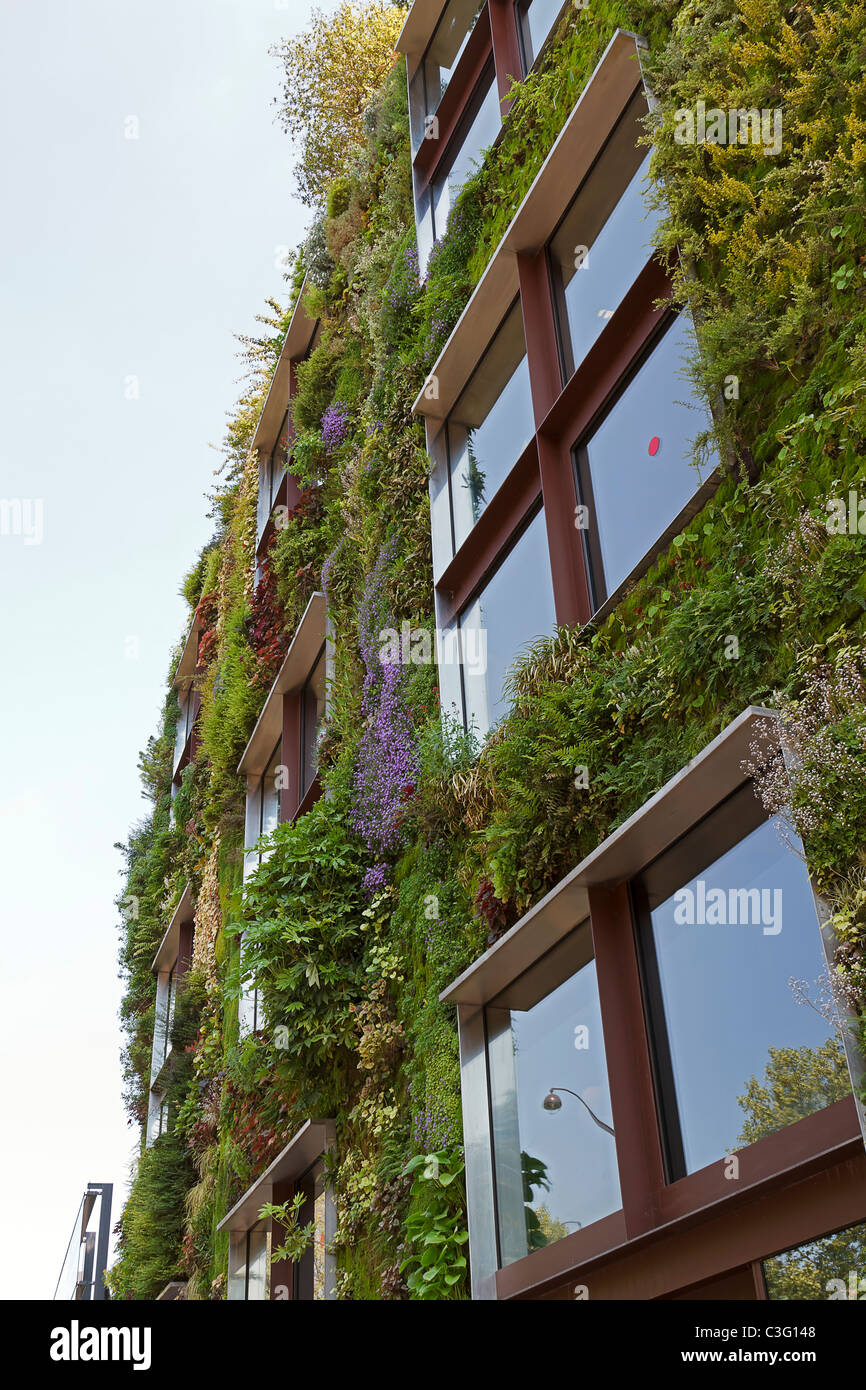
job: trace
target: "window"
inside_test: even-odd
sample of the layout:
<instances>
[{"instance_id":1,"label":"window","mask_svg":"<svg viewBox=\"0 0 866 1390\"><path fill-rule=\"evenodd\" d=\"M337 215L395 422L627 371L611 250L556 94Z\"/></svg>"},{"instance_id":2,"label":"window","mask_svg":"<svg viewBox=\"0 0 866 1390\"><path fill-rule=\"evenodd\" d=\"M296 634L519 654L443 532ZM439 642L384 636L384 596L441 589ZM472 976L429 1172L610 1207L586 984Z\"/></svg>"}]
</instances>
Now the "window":
<instances>
[{"instance_id":1,"label":"window","mask_svg":"<svg viewBox=\"0 0 866 1390\"><path fill-rule=\"evenodd\" d=\"M266 858L266 852L255 848L260 838L271 833L280 822L281 752L281 739L274 750L266 770L258 780L258 785L247 795L247 821L246 834L247 848L244 860L244 875L245 881ZM241 1035L258 1031L264 1022L261 994L256 987L242 987L239 1002L239 1018ZM242 934L240 941L241 967L243 971L244 951L244 939Z\"/></svg>"},{"instance_id":2,"label":"window","mask_svg":"<svg viewBox=\"0 0 866 1390\"><path fill-rule=\"evenodd\" d=\"M165 1012L163 1036L163 1061L167 1057L171 1047L171 1035L174 1021L177 989L176 962L169 972L165 1005Z\"/></svg>"},{"instance_id":3,"label":"window","mask_svg":"<svg viewBox=\"0 0 866 1390\"><path fill-rule=\"evenodd\" d=\"M566 1297L585 1284L591 1298L753 1298L763 1262L769 1297L788 1297L815 1265L823 1283L861 1266L862 1230L847 1233L831 1262L822 1252L827 1227L849 1228L863 1222L862 1137L843 1047L850 1045L791 983L822 981L835 944L823 933L800 842L783 843L742 774L743 761L762 763L780 756L779 724L767 710L750 706L571 871L439 995L458 1010L472 1290L475 1298ZM695 1225L709 1214L718 1233L694 1245ZM793 1256L777 1254L787 1231L790 1242L812 1242ZM751 1148L735 1167L728 1158L747 1144Z\"/></svg>"},{"instance_id":4,"label":"window","mask_svg":"<svg viewBox=\"0 0 866 1390\"><path fill-rule=\"evenodd\" d=\"M455 550L466 539L493 495L505 480L534 434L534 422L521 309L518 301L511 310L449 416L447 427L453 536Z\"/></svg>"},{"instance_id":5,"label":"window","mask_svg":"<svg viewBox=\"0 0 866 1390\"><path fill-rule=\"evenodd\" d=\"M507 711L504 688L508 670L526 645L553 630L556 620L543 510L539 511L476 599L463 610L459 620L464 696L465 722L481 736Z\"/></svg>"},{"instance_id":6,"label":"window","mask_svg":"<svg viewBox=\"0 0 866 1390\"><path fill-rule=\"evenodd\" d=\"M195 722L195 718L197 711L197 700L196 693L191 687L184 693L178 693L179 713L176 729L174 756L174 766L175 774L182 758Z\"/></svg>"},{"instance_id":7,"label":"window","mask_svg":"<svg viewBox=\"0 0 866 1390\"><path fill-rule=\"evenodd\" d=\"M281 763L281 739L273 751L267 767L247 797L246 853L245 858L245 877L249 876L262 861L264 856L255 846L262 836L270 834L279 824L280 817Z\"/></svg>"},{"instance_id":8,"label":"window","mask_svg":"<svg viewBox=\"0 0 866 1390\"><path fill-rule=\"evenodd\" d=\"M315 1227L312 1239L299 1260L293 1264L293 1301L317 1301L325 1298L325 1262L326 1182L323 1162L318 1161L297 1182L295 1192L305 1199L298 1212L298 1227L303 1228L311 1224Z\"/></svg>"},{"instance_id":9,"label":"window","mask_svg":"<svg viewBox=\"0 0 866 1390\"><path fill-rule=\"evenodd\" d=\"M564 377L570 378L652 255L652 233L661 215L648 202L650 152L637 143L645 132L641 120L648 110L643 89L638 90L583 183L549 247Z\"/></svg>"},{"instance_id":10,"label":"window","mask_svg":"<svg viewBox=\"0 0 866 1390\"><path fill-rule=\"evenodd\" d=\"M259 1222L249 1230L241 1234L237 1240L229 1278L228 1299L235 1300L262 1301L268 1298L269 1231L265 1222Z\"/></svg>"},{"instance_id":11,"label":"window","mask_svg":"<svg viewBox=\"0 0 866 1390\"><path fill-rule=\"evenodd\" d=\"M586 921L489 1004L486 1013L500 1264L504 1266L619 1209L621 1203L601 1019L590 926Z\"/></svg>"},{"instance_id":12,"label":"window","mask_svg":"<svg viewBox=\"0 0 866 1390\"><path fill-rule=\"evenodd\" d=\"M563 0L518 0L517 6L525 74L530 71L563 8Z\"/></svg>"},{"instance_id":13,"label":"window","mask_svg":"<svg viewBox=\"0 0 866 1390\"><path fill-rule=\"evenodd\" d=\"M318 769L318 740L325 711L326 679L326 655L324 645L317 661L303 689L301 696L301 745L300 768L301 775L300 796L301 802L312 785Z\"/></svg>"},{"instance_id":14,"label":"window","mask_svg":"<svg viewBox=\"0 0 866 1390\"><path fill-rule=\"evenodd\" d=\"M260 457L257 519L258 535L262 534L272 511L288 463L289 416L287 412L281 424L279 433L270 454L264 454Z\"/></svg>"},{"instance_id":15,"label":"window","mask_svg":"<svg viewBox=\"0 0 866 1390\"><path fill-rule=\"evenodd\" d=\"M817 982L826 970L813 894L800 843L784 844L775 825L766 819L749 782L635 879L634 890L671 1182L693 1172L850 1094L850 1084L844 1050L836 1029L815 1010L798 1002L791 981Z\"/></svg>"},{"instance_id":16,"label":"window","mask_svg":"<svg viewBox=\"0 0 866 1390\"><path fill-rule=\"evenodd\" d=\"M657 214L650 206L643 120L648 111L634 37L618 30L517 211L416 400L415 411L427 417L431 522L437 629L459 647L460 663L439 662L440 698L483 733L502 716L505 674L524 644L550 634L556 624L581 626L615 605L628 582L640 577L710 493L718 463L708 442L714 424L706 402L690 389L687 367L697 348L691 318L670 310L671 280L652 249ZM508 10L541 41L562 8L533 1ZM478 85L475 106L464 111L460 161L470 160L483 101ZM422 150L416 160L416 173L430 169L434 191L449 160L448 149L438 164ZM486 640L486 669L466 669L470 638L477 646ZM498 20L493 36L500 73L508 60Z\"/></svg>"},{"instance_id":17,"label":"window","mask_svg":"<svg viewBox=\"0 0 866 1390\"><path fill-rule=\"evenodd\" d=\"M446 231L450 209L465 184L480 164L484 152L497 138L501 125L501 108L492 60L485 69L459 128L445 157L444 167L437 171L431 186L433 214L433 239L440 239Z\"/></svg>"},{"instance_id":18,"label":"window","mask_svg":"<svg viewBox=\"0 0 866 1390\"><path fill-rule=\"evenodd\" d=\"M763 1262L763 1273L768 1299L772 1301L799 1300L863 1300L866 1296L866 1224L859 1224L807 1243Z\"/></svg>"},{"instance_id":19,"label":"window","mask_svg":"<svg viewBox=\"0 0 866 1390\"><path fill-rule=\"evenodd\" d=\"M681 316L674 318L610 408L575 451L580 503L587 508L588 564L594 608L598 608L640 566L712 471L691 463L692 443L696 436L713 425L706 405L679 401L677 383L685 356L695 347L689 320Z\"/></svg>"},{"instance_id":20,"label":"window","mask_svg":"<svg viewBox=\"0 0 866 1390\"><path fill-rule=\"evenodd\" d=\"M417 148L425 137L426 118L434 114L462 56L476 20L483 6L483 0L449 0L437 25L429 45L410 83L410 107L413 118L412 129L413 147Z\"/></svg>"}]
</instances>

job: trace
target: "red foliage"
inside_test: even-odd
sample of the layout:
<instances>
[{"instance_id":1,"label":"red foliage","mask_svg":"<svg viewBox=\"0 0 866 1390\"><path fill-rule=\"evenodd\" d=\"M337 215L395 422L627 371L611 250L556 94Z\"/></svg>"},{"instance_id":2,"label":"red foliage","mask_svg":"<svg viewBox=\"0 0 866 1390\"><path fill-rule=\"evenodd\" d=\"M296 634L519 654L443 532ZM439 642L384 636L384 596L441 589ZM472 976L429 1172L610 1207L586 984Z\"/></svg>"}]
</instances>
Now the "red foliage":
<instances>
[{"instance_id":1,"label":"red foliage","mask_svg":"<svg viewBox=\"0 0 866 1390\"><path fill-rule=\"evenodd\" d=\"M478 920L484 922L488 929L488 944L492 945L507 929L509 924L509 913L507 905L496 897L492 881L485 877L481 882L474 898L475 915Z\"/></svg>"},{"instance_id":2,"label":"red foliage","mask_svg":"<svg viewBox=\"0 0 866 1390\"><path fill-rule=\"evenodd\" d=\"M288 647L288 634L285 628L285 616L283 607L278 598L276 579L267 559L263 562L261 579L254 594L248 632L255 659L255 667L252 679L254 685L267 688L272 684Z\"/></svg>"},{"instance_id":3,"label":"red foliage","mask_svg":"<svg viewBox=\"0 0 866 1390\"><path fill-rule=\"evenodd\" d=\"M202 597L195 611L195 621L199 629L197 660L197 666L206 667L214 657L217 643L216 634L216 625L218 613L218 603L217 594L212 591Z\"/></svg>"}]
</instances>

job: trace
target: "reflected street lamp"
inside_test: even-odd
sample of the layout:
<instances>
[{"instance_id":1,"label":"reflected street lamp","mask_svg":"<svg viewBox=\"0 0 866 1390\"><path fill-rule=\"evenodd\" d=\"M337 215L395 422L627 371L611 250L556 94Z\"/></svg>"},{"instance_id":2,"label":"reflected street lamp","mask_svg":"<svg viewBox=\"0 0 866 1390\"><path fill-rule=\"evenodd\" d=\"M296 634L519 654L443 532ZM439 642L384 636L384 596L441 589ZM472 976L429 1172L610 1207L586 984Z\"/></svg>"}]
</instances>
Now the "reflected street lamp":
<instances>
[{"instance_id":1,"label":"reflected street lamp","mask_svg":"<svg viewBox=\"0 0 866 1390\"><path fill-rule=\"evenodd\" d=\"M562 1108L562 1102L557 1092L565 1092L575 1097L583 1105L596 1125L615 1138L614 1130L598 1118L586 1102L579 1094L568 1088L560 1087L551 1087L543 1102L543 1107L546 1111L555 1112Z\"/></svg>"}]
</instances>

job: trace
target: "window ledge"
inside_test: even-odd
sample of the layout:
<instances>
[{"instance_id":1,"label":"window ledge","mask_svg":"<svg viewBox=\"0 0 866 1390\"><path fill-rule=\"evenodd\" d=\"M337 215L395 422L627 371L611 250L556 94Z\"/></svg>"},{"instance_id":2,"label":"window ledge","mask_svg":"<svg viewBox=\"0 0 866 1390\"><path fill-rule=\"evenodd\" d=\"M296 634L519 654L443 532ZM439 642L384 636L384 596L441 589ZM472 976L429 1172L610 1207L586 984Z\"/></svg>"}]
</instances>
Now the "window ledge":
<instances>
[{"instance_id":1,"label":"window ledge","mask_svg":"<svg viewBox=\"0 0 866 1390\"><path fill-rule=\"evenodd\" d=\"M180 947L180 929L183 924L193 921L194 912L191 883L187 882L180 899L173 913L168 927L156 952L151 968L154 973L169 970L178 958Z\"/></svg>"},{"instance_id":2,"label":"window ledge","mask_svg":"<svg viewBox=\"0 0 866 1390\"><path fill-rule=\"evenodd\" d=\"M752 743L765 740L767 756L772 752L772 737L766 738L766 723L779 718L774 711L760 706L749 706L691 761L566 876L510 930L439 995L442 1002L483 1006L554 946L589 914L588 887L621 882L634 876L748 779L740 765L752 756Z\"/></svg>"},{"instance_id":3,"label":"window ledge","mask_svg":"<svg viewBox=\"0 0 866 1390\"><path fill-rule=\"evenodd\" d=\"M265 1171L249 1188L217 1226L217 1231L244 1232L256 1223L261 1207L270 1201L275 1183L294 1181L303 1174L310 1165L333 1145L337 1127L333 1118L307 1121Z\"/></svg>"},{"instance_id":4,"label":"window ledge","mask_svg":"<svg viewBox=\"0 0 866 1390\"><path fill-rule=\"evenodd\" d=\"M316 592L311 597L290 644L281 668L269 693L238 767L238 772L249 777L261 775L265 770L274 748L281 735L283 726L282 697L301 688L309 675L326 635L326 601L324 593Z\"/></svg>"},{"instance_id":5,"label":"window ledge","mask_svg":"<svg viewBox=\"0 0 866 1390\"><path fill-rule=\"evenodd\" d=\"M480 279L414 404L413 412L441 422L447 417L519 290L517 256L522 254L536 255L546 244L640 81L639 52L646 42L630 32L617 29Z\"/></svg>"}]
</instances>

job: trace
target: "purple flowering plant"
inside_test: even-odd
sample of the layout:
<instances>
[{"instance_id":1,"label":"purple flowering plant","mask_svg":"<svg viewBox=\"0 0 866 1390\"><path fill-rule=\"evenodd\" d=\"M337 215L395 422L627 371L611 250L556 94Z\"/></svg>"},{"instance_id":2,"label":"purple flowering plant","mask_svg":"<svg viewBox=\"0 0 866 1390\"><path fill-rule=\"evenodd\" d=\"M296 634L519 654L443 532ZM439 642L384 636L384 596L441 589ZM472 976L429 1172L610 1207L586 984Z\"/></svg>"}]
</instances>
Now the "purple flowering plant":
<instances>
[{"instance_id":1,"label":"purple flowering plant","mask_svg":"<svg viewBox=\"0 0 866 1390\"><path fill-rule=\"evenodd\" d=\"M328 406L322 417L321 424L321 433L326 452L329 456L336 452L345 441L348 434L350 415L348 408L340 404L333 404Z\"/></svg>"},{"instance_id":2,"label":"purple flowering plant","mask_svg":"<svg viewBox=\"0 0 866 1390\"><path fill-rule=\"evenodd\" d=\"M393 625L385 609L384 580L396 550L396 540L386 541L368 578L358 613L359 645L365 672L362 690L363 729L354 776L355 803L351 816L351 826L364 842L374 862L364 879L365 889L371 894L388 883L389 861L402 846L405 805L415 792L419 763L415 736L406 701L407 671L400 663L381 661L382 630Z\"/></svg>"}]
</instances>

